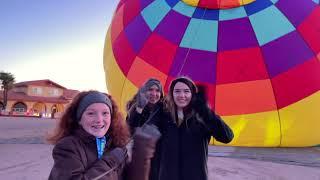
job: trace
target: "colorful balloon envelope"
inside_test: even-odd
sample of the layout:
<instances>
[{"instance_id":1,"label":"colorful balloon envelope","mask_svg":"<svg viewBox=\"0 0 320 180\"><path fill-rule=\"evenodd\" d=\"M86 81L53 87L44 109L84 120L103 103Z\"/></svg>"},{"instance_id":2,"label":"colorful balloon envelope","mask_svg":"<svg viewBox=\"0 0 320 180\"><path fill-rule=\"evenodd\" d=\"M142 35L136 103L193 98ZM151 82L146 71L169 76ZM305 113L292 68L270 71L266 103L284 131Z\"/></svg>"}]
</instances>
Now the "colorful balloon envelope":
<instances>
[{"instance_id":1,"label":"colorful balloon envelope","mask_svg":"<svg viewBox=\"0 0 320 180\"><path fill-rule=\"evenodd\" d=\"M150 77L158 78L163 84L166 92L172 79L179 76L188 76L197 83L206 86L210 105L230 125L234 132L235 138L229 145L237 146L284 147L294 147L311 146L320 144L320 11L319 0L120 0L107 35L104 53L104 65L108 90L116 99L124 110L126 103L137 91L140 86ZM213 140L212 143L221 145Z\"/></svg>"}]
</instances>

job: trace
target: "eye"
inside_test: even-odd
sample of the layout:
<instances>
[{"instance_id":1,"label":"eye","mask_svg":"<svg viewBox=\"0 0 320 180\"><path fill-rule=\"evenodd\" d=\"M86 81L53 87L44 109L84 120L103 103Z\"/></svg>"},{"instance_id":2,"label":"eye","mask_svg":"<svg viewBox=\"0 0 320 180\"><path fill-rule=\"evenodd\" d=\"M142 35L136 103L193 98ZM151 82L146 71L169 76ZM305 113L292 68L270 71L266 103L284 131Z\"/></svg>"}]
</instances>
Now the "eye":
<instances>
[{"instance_id":1,"label":"eye","mask_svg":"<svg viewBox=\"0 0 320 180\"><path fill-rule=\"evenodd\" d=\"M95 115L95 112L91 111L87 111L86 114L86 115L91 116Z\"/></svg>"},{"instance_id":2,"label":"eye","mask_svg":"<svg viewBox=\"0 0 320 180\"><path fill-rule=\"evenodd\" d=\"M110 112L106 111L102 113L104 117L105 116L109 116L110 114Z\"/></svg>"}]
</instances>

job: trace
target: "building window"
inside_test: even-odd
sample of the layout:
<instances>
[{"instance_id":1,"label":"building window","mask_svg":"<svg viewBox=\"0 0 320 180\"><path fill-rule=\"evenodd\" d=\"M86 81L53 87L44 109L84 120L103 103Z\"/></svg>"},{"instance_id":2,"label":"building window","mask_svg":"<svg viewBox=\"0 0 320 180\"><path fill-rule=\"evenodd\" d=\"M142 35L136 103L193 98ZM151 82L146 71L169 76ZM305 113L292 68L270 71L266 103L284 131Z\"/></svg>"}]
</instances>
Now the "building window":
<instances>
[{"instance_id":1,"label":"building window","mask_svg":"<svg viewBox=\"0 0 320 180\"><path fill-rule=\"evenodd\" d=\"M32 89L32 93L36 95L41 95L42 93L42 88L36 87L35 87Z\"/></svg>"},{"instance_id":2,"label":"building window","mask_svg":"<svg viewBox=\"0 0 320 180\"><path fill-rule=\"evenodd\" d=\"M53 94L56 96L60 95L59 94L59 93L58 89L54 89L53 93L54 92Z\"/></svg>"},{"instance_id":3,"label":"building window","mask_svg":"<svg viewBox=\"0 0 320 180\"><path fill-rule=\"evenodd\" d=\"M59 94L59 90L54 88L55 89L49 89L48 93L50 97L51 96L58 96Z\"/></svg>"}]
</instances>

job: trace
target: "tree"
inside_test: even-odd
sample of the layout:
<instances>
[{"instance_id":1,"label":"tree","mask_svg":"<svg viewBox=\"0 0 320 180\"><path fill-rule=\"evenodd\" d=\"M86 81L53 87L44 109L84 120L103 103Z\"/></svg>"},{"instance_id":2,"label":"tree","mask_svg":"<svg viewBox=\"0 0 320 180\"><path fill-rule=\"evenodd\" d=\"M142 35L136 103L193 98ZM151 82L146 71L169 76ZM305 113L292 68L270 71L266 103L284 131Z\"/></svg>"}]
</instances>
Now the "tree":
<instances>
[{"instance_id":1,"label":"tree","mask_svg":"<svg viewBox=\"0 0 320 180\"><path fill-rule=\"evenodd\" d=\"M6 72L0 71L0 75L1 87L3 90L3 99L4 109L6 109L8 98L8 92L13 86L14 81L15 83L15 78L13 74Z\"/></svg>"}]
</instances>

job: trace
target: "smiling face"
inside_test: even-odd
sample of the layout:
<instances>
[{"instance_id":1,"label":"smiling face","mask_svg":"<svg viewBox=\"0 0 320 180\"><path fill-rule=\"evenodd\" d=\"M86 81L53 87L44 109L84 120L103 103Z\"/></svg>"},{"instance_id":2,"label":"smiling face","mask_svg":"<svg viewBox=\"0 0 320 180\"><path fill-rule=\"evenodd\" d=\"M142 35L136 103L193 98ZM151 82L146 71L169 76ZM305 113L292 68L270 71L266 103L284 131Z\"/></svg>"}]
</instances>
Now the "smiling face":
<instances>
[{"instance_id":1,"label":"smiling face","mask_svg":"<svg viewBox=\"0 0 320 180\"><path fill-rule=\"evenodd\" d=\"M159 90L158 86L154 85L152 86L147 90L146 95L147 98L149 103L152 104L156 104L160 99L161 95L160 88Z\"/></svg>"},{"instance_id":2,"label":"smiling face","mask_svg":"<svg viewBox=\"0 0 320 180\"><path fill-rule=\"evenodd\" d=\"M190 89L186 84L181 82L177 82L174 87L173 92L173 96L174 102L176 105L178 109L182 109L189 105L190 102L192 97L192 93Z\"/></svg>"},{"instance_id":3,"label":"smiling face","mask_svg":"<svg viewBox=\"0 0 320 180\"><path fill-rule=\"evenodd\" d=\"M103 137L107 132L110 126L111 122L111 114L110 109L106 104L102 103L94 103L90 105L89 105L83 113L80 120L79 124L83 127L85 131L92 135L96 137Z\"/></svg>"}]
</instances>

